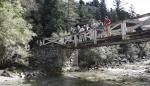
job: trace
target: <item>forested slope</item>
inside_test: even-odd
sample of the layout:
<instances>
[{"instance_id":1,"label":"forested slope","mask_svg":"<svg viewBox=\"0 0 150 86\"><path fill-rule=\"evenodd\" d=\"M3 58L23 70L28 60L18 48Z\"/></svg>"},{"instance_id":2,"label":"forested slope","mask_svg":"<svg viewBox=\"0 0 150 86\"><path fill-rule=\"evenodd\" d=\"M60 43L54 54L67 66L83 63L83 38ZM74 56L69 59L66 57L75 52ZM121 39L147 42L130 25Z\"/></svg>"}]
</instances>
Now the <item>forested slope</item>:
<instances>
[{"instance_id":1,"label":"forested slope","mask_svg":"<svg viewBox=\"0 0 150 86\"><path fill-rule=\"evenodd\" d=\"M69 33L72 26L88 24L89 20L94 18L94 19L103 21L105 16L108 16L111 20L113 22L121 21L122 20L132 18L136 16L134 9L131 8L129 12L125 11L122 5L121 4L121 0L114 0L115 8L116 9L109 9L107 8L105 0L94 0L91 2L86 3L82 0L78 1L80 2L76 2L73 0L69 0L69 3L64 0L0 0L0 46L0 65L5 64L7 66L9 62L12 63L16 62L19 63L24 64L24 62L28 62L28 57L30 57L33 55L30 55L31 48L34 48L35 45L37 40L46 37L51 37L53 32L54 33L55 33L59 36L61 36ZM101 60L103 58L110 59L110 61L118 57L119 58L123 56L123 57L133 59L130 57L133 57L137 55L142 56L144 55L137 53L135 55L135 51L129 51L131 47L135 46L134 47L136 51L140 51L140 47L137 47L135 43L135 45L131 44L127 45L121 45L109 47L99 48L90 49L86 50L80 50L81 54L79 54L79 57L89 57L89 59L94 58L99 60L91 60L95 62L90 64L96 64L97 62L94 61L99 61L98 63L104 65L100 62L102 61L106 64L108 60ZM88 64L88 60L82 59L80 60L84 62L81 64ZM147 52L148 54L149 49L143 52L143 53ZM148 48L149 44L145 47ZM91 54L93 55L88 55Z\"/></svg>"}]
</instances>

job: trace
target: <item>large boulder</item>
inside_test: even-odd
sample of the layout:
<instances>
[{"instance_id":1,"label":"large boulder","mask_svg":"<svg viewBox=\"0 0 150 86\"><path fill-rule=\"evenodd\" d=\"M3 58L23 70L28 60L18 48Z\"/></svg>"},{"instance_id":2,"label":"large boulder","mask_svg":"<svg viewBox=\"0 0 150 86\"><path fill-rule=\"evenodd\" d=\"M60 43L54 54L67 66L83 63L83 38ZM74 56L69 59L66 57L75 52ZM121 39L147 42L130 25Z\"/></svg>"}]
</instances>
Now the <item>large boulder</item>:
<instances>
[{"instance_id":1,"label":"large boulder","mask_svg":"<svg viewBox=\"0 0 150 86\"><path fill-rule=\"evenodd\" d=\"M0 76L4 71L5 70L0 70Z\"/></svg>"},{"instance_id":2,"label":"large boulder","mask_svg":"<svg viewBox=\"0 0 150 86\"><path fill-rule=\"evenodd\" d=\"M4 70L0 75L1 76L8 77L12 77L10 73L6 70Z\"/></svg>"},{"instance_id":3,"label":"large boulder","mask_svg":"<svg viewBox=\"0 0 150 86\"><path fill-rule=\"evenodd\" d=\"M150 69L148 69L144 72L149 73L150 73Z\"/></svg>"}]
</instances>

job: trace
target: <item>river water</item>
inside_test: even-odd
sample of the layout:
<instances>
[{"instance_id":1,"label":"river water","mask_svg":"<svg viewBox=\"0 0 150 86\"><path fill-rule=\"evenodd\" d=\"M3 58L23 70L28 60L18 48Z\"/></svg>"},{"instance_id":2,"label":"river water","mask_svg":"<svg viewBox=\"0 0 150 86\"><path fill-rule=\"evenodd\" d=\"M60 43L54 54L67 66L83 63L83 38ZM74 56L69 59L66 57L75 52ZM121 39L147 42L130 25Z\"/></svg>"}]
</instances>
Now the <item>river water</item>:
<instances>
[{"instance_id":1,"label":"river water","mask_svg":"<svg viewBox=\"0 0 150 86\"><path fill-rule=\"evenodd\" d=\"M150 68L150 60L145 62L133 64L128 64L124 65L119 68L106 68L100 69L96 71L95 70L84 72L71 72L63 73L62 75L56 76L50 76L46 78L42 78L37 80L32 81L26 80L21 80L7 81L1 82L2 80L0 79L0 86L150 86ZM149 70L148 72L145 71Z\"/></svg>"},{"instance_id":2,"label":"river water","mask_svg":"<svg viewBox=\"0 0 150 86\"><path fill-rule=\"evenodd\" d=\"M78 78L74 76L72 77L70 77L62 75L60 76L50 76L46 78L42 78L35 81L22 80L10 81L6 81L2 83L0 83L0 86L121 86L116 84L106 82L102 80L94 81L93 80L95 79L92 79L92 81L90 80L82 79L78 77ZM75 73L74 75L80 76L79 75L79 73ZM70 73L68 74L66 75L70 75ZM74 73L71 73L72 74Z\"/></svg>"},{"instance_id":3,"label":"river water","mask_svg":"<svg viewBox=\"0 0 150 86\"><path fill-rule=\"evenodd\" d=\"M102 81L90 81L84 80L77 78L72 78L61 76L56 76L58 77L53 77L43 80L37 82L39 82L38 85L36 83L35 86L120 86L118 85L114 85L110 83L105 83L107 82L100 80Z\"/></svg>"},{"instance_id":4,"label":"river water","mask_svg":"<svg viewBox=\"0 0 150 86\"><path fill-rule=\"evenodd\" d=\"M94 71L92 72L78 72L66 73L62 75L58 76L50 76L46 78L42 78L37 80L32 81L26 80L20 80L10 81L6 81L2 83L0 83L0 86L150 86L150 80L143 78L135 79L137 78L129 78L129 77L125 79L126 78L122 79L117 79L116 77L117 75L112 76L112 75L107 73L107 75L103 75L103 72L98 72L100 71L96 72ZM108 79L103 79L105 77Z\"/></svg>"}]
</instances>

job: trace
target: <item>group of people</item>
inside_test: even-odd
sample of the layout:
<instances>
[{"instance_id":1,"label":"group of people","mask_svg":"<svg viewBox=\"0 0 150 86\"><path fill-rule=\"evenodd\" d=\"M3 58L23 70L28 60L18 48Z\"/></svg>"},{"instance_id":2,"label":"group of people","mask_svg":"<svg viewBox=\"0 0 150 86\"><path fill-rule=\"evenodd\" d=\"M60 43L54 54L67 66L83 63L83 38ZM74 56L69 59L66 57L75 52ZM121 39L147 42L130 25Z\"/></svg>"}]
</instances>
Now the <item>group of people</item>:
<instances>
[{"instance_id":1,"label":"group of people","mask_svg":"<svg viewBox=\"0 0 150 86\"><path fill-rule=\"evenodd\" d=\"M111 32L109 26L110 28L111 20L107 17L109 16L106 16L103 22L100 20L98 20L92 19L89 24L88 24L81 26L77 25L77 27L73 28L72 26L71 28L71 32L69 32L73 35L76 34L80 34L81 35L81 39L84 40L83 38L84 34L84 33L81 32L90 32L92 30L96 30L97 31L97 35L100 35L100 37L104 36L104 35L108 37L109 36L111 36ZM79 39L79 36L78 37Z\"/></svg>"}]
</instances>

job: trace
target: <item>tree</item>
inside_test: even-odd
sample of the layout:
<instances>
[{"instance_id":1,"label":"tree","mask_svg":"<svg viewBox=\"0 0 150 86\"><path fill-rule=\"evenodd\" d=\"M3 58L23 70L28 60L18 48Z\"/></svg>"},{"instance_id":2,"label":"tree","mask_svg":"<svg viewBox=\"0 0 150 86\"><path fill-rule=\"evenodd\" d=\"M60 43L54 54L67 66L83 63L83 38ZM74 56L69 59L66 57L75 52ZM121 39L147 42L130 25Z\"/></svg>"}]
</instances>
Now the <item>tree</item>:
<instances>
[{"instance_id":1,"label":"tree","mask_svg":"<svg viewBox=\"0 0 150 86\"><path fill-rule=\"evenodd\" d=\"M85 2L82 0L80 0L79 3L81 5L85 5Z\"/></svg>"},{"instance_id":2,"label":"tree","mask_svg":"<svg viewBox=\"0 0 150 86\"><path fill-rule=\"evenodd\" d=\"M61 9L60 11L61 8L59 8L59 3L60 5L59 0L45 0L43 5L42 6L40 10L41 12L41 19L40 23L42 24L43 32L42 36L45 37L50 37L52 33L53 32L57 32L58 29L60 29L59 25L60 25L62 21L61 22L61 18L63 18L63 14Z\"/></svg>"},{"instance_id":3,"label":"tree","mask_svg":"<svg viewBox=\"0 0 150 86\"><path fill-rule=\"evenodd\" d=\"M111 8L110 11L110 15L112 22L117 22L118 21L118 17L116 11L116 10Z\"/></svg>"},{"instance_id":4,"label":"tree","mask_svg":"<svg viewBox=\"0 0 150 86\"><path fill-rule=\"evenodd\" d=\"M78 10L77 12L79 16L79 23L77 24L83 25L87 24L91 18L95 18L96 16L95 17L96 13L97 7L91 5L91 3L89 4L83 5L85 4L80 4L80 3L79 1Z\"/></svg>"},{"instance_id":5,"label":"tree","mask_svg":"<svg viewBox=\"0 0 150 86\"><path fill-rule=\"evenodd\" d=\"M96 7L96 11L95 18L97 20L101 20L101 16L102 18L100 8L99 6L97 9Z\"/></svg>"},{"instance_id":6,"label":"tree","mask_svg":"<svg viewBox=\"0 0 150 86\"><path fill-rule=\"evenodd\" d=\"M136 16L136 13L135 13L133 4L130 5L130 10L129 10L131 17L132 18Z\"/></svg>"},{"instance_id":7,"label":"tree","mask_svg":"<svg viewBox=\"0 0 150 86\"><path fill-rule=\"evenodd\" d=\"M5 0L0 2L0 34L0 60L13 60L15 58L17 59L22 58L22 59L29 56L29 49L30 49L28 44L32 39L33 36L36 36L36 34L31 31L32 27L31 24L30 24L24 20L24 14L23 16L24 11L21 6L20 1L21 0L5 1ZM16 57L19 55L19 58Z\"/></svg>"},{"instance_id":8,"label":"tree","mask_svg":"<svg viewBox=\"0 0 150 86\"><path fill-rule=\"evenodd\" d=\"M92 6L99 7L99 1L97 0L93 0L92 2Z\"/></svg>"},{"instance_id":9,"label":"tree","mask_svg":"<svg viewBox=\"0 0 150 86\"><path fill-rule=\"evenodd\" d=\"M106 6L105 0L101 0L100 5L101 18L102 21L104 21L105 16L108 16L108 12Z\"/></svg>"},{"instance_id":10,"label":"tree","mask_svg":"<svg viewBox=\"0 0 150 86\"><path fill-rule=\"evenodd\" d=\"M72 17L72 21L74 17L71 16L74 15L75 15L74 10L74 7L72 12L71 10L72 10L71 6L72 8L72 1L69 0L69 8L70 6L69 11L70 15L68 15L68 6L67 2L66 2L63 0L32 0L32 2L32 4L25 4L24 7L28 8L27 9L26 18L31 24L32 22L33 27L34 27L33 31L37 33L38 37L34 40L45 37L51 37L51 35L53 32L57 32L58 33L62 31L69 29L67 28L68 16ZM28 1L22 0L24 3L22 4L26 3L30 3L29 2L31 3L31 1L31 0L26 0ZM36 4L33 4L34 2ZM32 7L34 8L31 8Z\"/></svg>"},{"instance_id":11,"label":"tree","mask_svg":"<svg viewBox=\"0 0 150 86\"><path fill-rule=\"evenodd\" d=\"M99 7L100 9L100 4L98 0L93 0L92 2L86 3L85 9L86 8L87 9L88 7L88 14L90 14L90 18L94 18L98 20L100 19L100 11ZM91 9L92 9L92 10L91 11ZM94 13L94 11L95 11L95 12ZM87 14L86 13L86 15L87 15Z\"/></svg>"},{"instance_id":12,"label":"tree","mask_svg":"<svg viewBox=\"0 0 150 86\"><path fill-rule=\"evenodd\" d=\"M130 18L130 14L124 10L122 6L121 5L121 0L114 0L114 1L116 8L117 15L119 19L120 20L124 20Z\"/></svg>"},{"instance_id":13,"label":"tree","mask_svg":"<svg viewBox=\"0 0 150 86\"><path fill-rule=\"evenodd\" d=\"M85 3L81 0L79 2L78 13L81 20L85 15L85 5L82 3Z\"/></svg>"},{"instance_id":14,"label":"tree","mask_svg":"<svg viewBox=\"0 0 150 86\"><path fill-rule=\"evenodd\" d=\"M43 31L44 29L43 36L46 37L50 37L53 32L58 32L58 33L62 31L63 29L63 31L65 30L69 31L67 30L78 21L76 21L78 17L78 16L75 11L76 9L74 0L68 0L68 2L64 2L63 0L45 0L44 4L43 4L41 9L40 10L42 14L41 15L41 22L39 23L42 23Z\"/></svg>"},{"instance_id":15,"label":"tree","mask_svg":"<svg viewBox=\"0 0 150 86\"><path fill-rule=\"evenodd\" d=\"M67 9L68 7L67 13L68 11L68 16L66 16L66 18L68 22L68 27L66 28L70 29L70 27L76 25L77 22L78 24L79 15L77 14L77 10L78 10L75 2L73 1L75 0L68 0L68 4L67 2L68 6Z\"/></svg>"}]
</instances>

